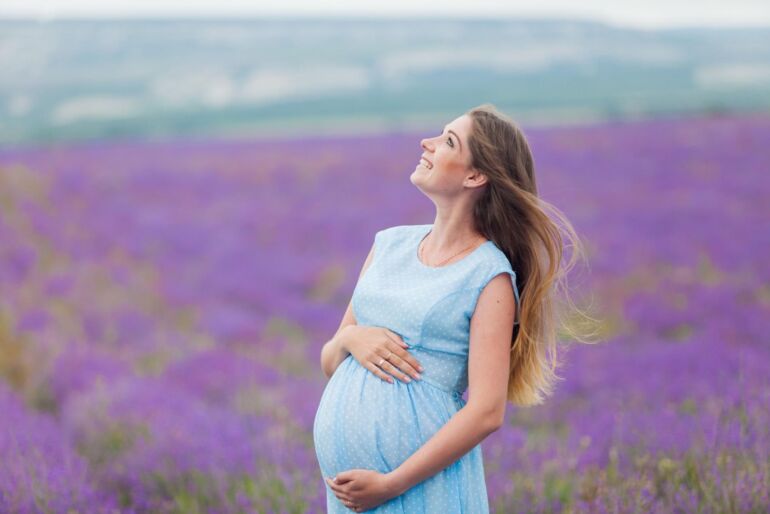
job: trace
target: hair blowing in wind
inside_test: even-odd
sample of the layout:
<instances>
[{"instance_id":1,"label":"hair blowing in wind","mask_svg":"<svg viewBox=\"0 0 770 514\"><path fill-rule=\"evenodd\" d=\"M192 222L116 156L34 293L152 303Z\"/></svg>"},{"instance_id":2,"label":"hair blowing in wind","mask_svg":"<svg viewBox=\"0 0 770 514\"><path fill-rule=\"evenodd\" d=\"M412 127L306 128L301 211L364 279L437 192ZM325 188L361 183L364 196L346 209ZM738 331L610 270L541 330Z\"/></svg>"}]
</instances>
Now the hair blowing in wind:
<instances>
[{"instance_id":1,"label":"hair blowing in wind","mask_svg":"<svg viewBox=\"0 0 770 514\"><path fill-rule=\"evenodd\" d=\"M468 138L472 166L488 176L488 186L475 205L473 216L478 230L497 245L506 255L516 273L517 287L520 293L519 324L514 325L511 348L511 360L507 397L514 405L525 406L542 404L553 391L556 380L561 378L555 373L561 364L558 353L559 334L564 333L571 339L588 342L584 337L595 332L580 335L575 327L590 327L595 320L573 304L567 286L567 274L581 257L585 260L583 246L571 223L561 211L538 196L534 159L525 135L513 120L489 104L482 104L466 112L472 119L473 127ZM566 261L564 251L566 247L573 248ZM573 321L565 323L567 317Z\"/></svg>"}]
</instances>

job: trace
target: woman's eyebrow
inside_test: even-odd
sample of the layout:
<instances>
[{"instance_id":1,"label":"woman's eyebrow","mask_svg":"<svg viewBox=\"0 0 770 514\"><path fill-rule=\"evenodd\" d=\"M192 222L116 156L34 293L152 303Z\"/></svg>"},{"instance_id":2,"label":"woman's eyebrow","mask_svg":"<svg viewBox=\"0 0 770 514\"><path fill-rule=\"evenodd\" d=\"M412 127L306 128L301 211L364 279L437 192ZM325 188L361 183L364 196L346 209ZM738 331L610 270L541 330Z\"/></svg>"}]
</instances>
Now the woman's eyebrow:
<instances>
[{"instance_id":1,"label":"woman's eyebrow","mask_svg":"<svg viewBox=\"0 0 770 514\"><path fill-rule=\"evenodd\" d=\"M461 151L462 149L462 142L461 142L459 137L453 130L449 130L448 132L454 135L456 138L458 142L460 149ZM446 130L446 126L445 125L444 130Z\"/></svg>"}]
</instances>

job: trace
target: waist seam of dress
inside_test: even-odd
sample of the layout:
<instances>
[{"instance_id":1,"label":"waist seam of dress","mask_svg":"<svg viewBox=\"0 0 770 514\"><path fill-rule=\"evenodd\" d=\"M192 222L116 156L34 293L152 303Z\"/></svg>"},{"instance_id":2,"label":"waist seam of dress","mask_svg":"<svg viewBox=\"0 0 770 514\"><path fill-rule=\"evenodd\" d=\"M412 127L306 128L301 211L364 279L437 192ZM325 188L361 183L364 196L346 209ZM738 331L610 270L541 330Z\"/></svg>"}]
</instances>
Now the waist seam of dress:
<instances>
[{"instance_id":1,"label":"waist seam of dress","mask_svg":"<svg viewBox=\"0 0 770 514\"><path fill-rule=\"evenodd\" d=\"M442 391L452 395L453 396L459 398L462 396L462 392L455 390L450 389L445 387L424 376L419 380L425 383Z\"/></svg>"}]
</instances>

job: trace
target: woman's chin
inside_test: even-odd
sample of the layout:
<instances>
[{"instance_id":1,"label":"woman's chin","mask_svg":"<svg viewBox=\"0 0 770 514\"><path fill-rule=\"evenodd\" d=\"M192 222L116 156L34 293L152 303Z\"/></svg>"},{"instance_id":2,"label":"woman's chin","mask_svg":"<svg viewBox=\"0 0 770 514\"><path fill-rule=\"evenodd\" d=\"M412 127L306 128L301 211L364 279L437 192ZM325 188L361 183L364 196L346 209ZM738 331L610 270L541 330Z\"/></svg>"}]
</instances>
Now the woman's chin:
<instances>
[{"instance_id":1,"label":"woman's chin","mask_svg":"<svg viewBox=\"0 0 770 514\"><path fill-rule=\"evenodd\" d=\"M418 164L415 168L414 170L414 174L422 175L426 176L430 174L431 170L422 164Z\"/></svg>"},{"instance_id":2,"label":"woman's chin","mask_svg":"<svg viewBox=\"0 0 770 514\"><path fill-rule=\"evenodd\" d=\"M429 172L429 170L423 166L421 165L417 165L414 170L412 174L412 176L418 177L422 176L426 176Z\"/></svg>"},{"instance_id":3,"label":"woman's chin","mask_svg":"<svg viewBox=\"0 0 770 514\"><path fill-rule=\"evenodd\" d=\"M425 187L429 182L429 175L428 177L429 170L422 168L416 168L414 172L410 176L410 180L413 185L424 192L425 192Z\"/></svg>"}]
</instances>

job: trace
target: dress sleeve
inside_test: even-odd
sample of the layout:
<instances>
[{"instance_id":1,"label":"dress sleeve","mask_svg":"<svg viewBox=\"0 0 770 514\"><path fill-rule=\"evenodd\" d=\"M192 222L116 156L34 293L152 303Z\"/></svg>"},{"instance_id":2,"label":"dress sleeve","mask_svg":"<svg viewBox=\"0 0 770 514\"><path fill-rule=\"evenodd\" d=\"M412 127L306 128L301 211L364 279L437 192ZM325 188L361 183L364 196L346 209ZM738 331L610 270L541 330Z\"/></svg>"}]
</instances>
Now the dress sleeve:
<instances>
[{"instance_id":1,"label":"dress sleeve","mask_svg":"<svg viewBox=\"0 0 770 514\"><path fill-rule=\"evenodd\" d=\"M498 262L491 266L479 286L477 293L476 300L486 286L493 278L502 273L507 273L511 279L515 299L516 309L514 321L514 325L519 324L520 316L520 301L516 274L511 267L507 259L500 259L505 261L503 262Z\"/></svg>"},{"instance_id":2,"label":"dress sleeve","mask_svg":"<svg viewBox=\"0 0 770 514\"><path fill-rule=\"evenodd\" d=\"M381 241L380 242L382 230L380 230L375 233L373 241L373 253L372 260L376 259L380 249L381 249L382 244Z\"/></svg>"},{"instance_id":3,"label":"dress sleeve","mask_svg":"<svg viewBox=\"0 0 770 514\"><path fill-rule=\"evenodd\" d=\"M374 236L374 247L372 259L372 263L378 259L380 255L383 255L383 252L387 243L387 228L377 231Z\"/></svg>"}]
</instances>

